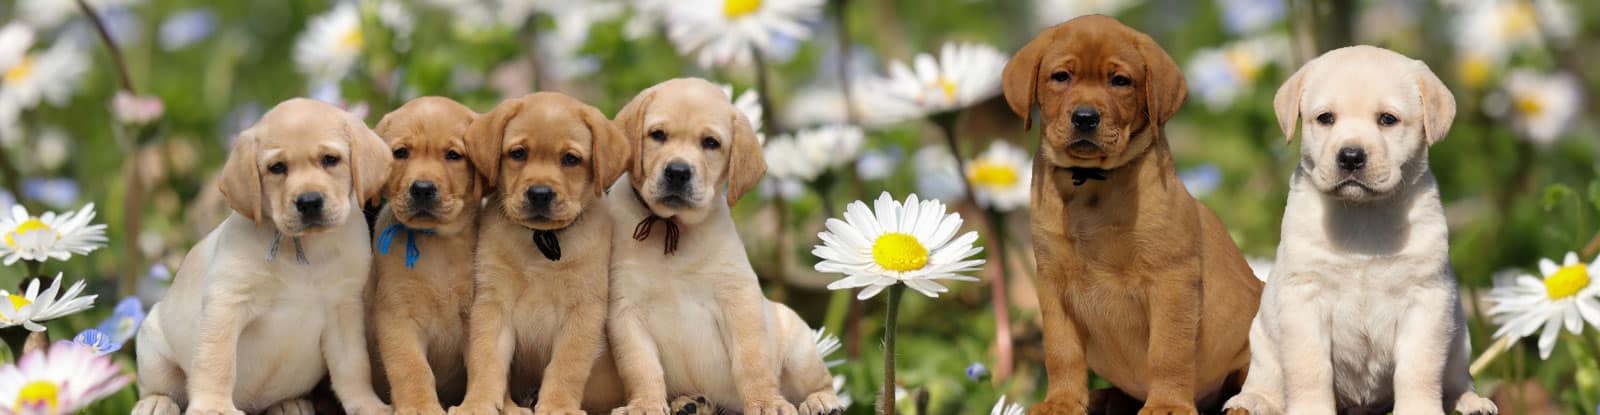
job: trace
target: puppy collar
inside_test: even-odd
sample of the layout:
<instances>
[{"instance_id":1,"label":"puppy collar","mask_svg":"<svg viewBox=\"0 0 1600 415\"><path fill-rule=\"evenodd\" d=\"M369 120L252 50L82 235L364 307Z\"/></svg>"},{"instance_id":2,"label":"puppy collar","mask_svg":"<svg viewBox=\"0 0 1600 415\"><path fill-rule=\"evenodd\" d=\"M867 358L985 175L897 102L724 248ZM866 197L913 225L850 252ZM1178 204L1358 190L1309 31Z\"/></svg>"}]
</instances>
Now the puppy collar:
<instances>
[{"instance_id":1,"label":"puppy collar","mask_svg":"<svg viewBox=\"0 0 1600 415\"><path fill-rule=\"evenodd\" d=\"M674 219L662 217L650 210L648 205L638 191L633 192L636 199L648 214L636 226L633 237L637 241L644 241L649 237L656 222L665 222L664 244L663 255L671 255L675 253L680 235L680 229L678 224Z\"/></svg>"},{"instance_id":2,"label":"puppy collar","mask_svg":"<svg viewBox=\"0 0 1600 415\"><path fill-rule=\"evenodd\" d=\"M557 234L558 230L532 230L532 239L535 245L542 255L551 261L556 261L560 259L561 255L561 251Z\"/></svg>"},{"instance_id":3,"label":"puppy collar","mask_svg":"<svg viewBox=\"0 0 1600 415\"><path fill-rule=\"evenodd\" d=\"M411 228L397 223L386 228L379 234L376 243L380 255L387 255L394 238L402 231L407 234L405 257L405 267L408 269L414 269L414 264L420 256L420 251L416 243L416 236L418 233L427 234L434 234L434 230Z\"/></svg>"},{"instance_id":4,"label":"puppy collar","mask_svg":"<svg viewBox=\"0 0 1600 415\"><path fill-rule=\"evenodd\" d=\"M1080 186L1089 180L1108 180L1104 175L1110 171L1106 169L1087 167L1069 167L1064 168L1073 174L1072 181L1075 186Z\"/></svg>"},{"instance_id":5,"label":"puppy collar","mask_svg":"<svg viewBox=\"0 0 1600 415\"><path fill-rule=\"evenodd\" d=\"M271 261L275 260L279 247L282 234L275 231L274 237L269 247L266 257L267 261ZM300 237L291 237L294 245L297 262L303 265L308 265L309 263L304 253Z\"/></svg>"}]
</instances>

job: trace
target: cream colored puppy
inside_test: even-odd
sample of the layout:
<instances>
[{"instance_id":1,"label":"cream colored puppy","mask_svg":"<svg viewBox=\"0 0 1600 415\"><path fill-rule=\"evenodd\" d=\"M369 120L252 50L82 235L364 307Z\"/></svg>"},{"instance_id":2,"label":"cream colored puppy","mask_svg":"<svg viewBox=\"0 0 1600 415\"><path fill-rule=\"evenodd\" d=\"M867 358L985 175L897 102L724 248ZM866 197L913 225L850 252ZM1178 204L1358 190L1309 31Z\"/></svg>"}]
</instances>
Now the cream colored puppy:
<instances>
[{"instance_id":1,"label":"cream colored puppy","mask_svg":"<svg viewBox=\"0 0 1600 415\"><path fill-rule=\"evenodd\" d=\"M613 241L610 337L619 369L629 395L628 405L614 414L667 414L667 396L702 395L716 406L741 409L747 415L795 414L826 414L843 409L831 388L831 378L815 347L810 329L791 309L765 299L729 213L729 207L758 182L766 170L761 149L750 124L716 85L697 79L669 80L643 91L621 110L615 120L636 149L627 180L613 186L608 196L613 223Z\"/></svg>"},{"instance_id":2,"label":"cream colored puppy","mask_svg":"<svg viewBox=\"0 0 1600 415\"><path fill-rule=\"evenodd\" d=\"M1298 118L1304 118L1300 162L1292 179L1277 259L1251 330L1252 362L1243 392L1225 404L1230 412L1315 414L1356 413L1439 414L1454 410L1467 414L1494 414L1496 407L1476 394L1468 370L1470 348L1456 280L1448 260L1447 228L1435 180L1428 168L1428 147L1446 136L1455 114L1454 96L1423 62L1377 47L1355 46L1331 51L1305 65L1278 90L1274 104L1283 133L1292 140Z\"/></svg>"},{"instance_id":3,"label":"cream colored puppy","mask_svg":"<svg viewBox=\"0 0 1600 415\"><path fill-rule=\"evenodd\" d=\"M356 117L330 105L306 99L290 99L264 114L260 122L238 136L222 172L219 187L234 212L188 253L165 300L155 306L139 331L137 345L140 398L133 414L176 414L183 405L190 414L235 414L265 412L276 414L312 414L312 405L302 397L327 374L345 411L352 414L385 414L391 411L373 392L364 325L363 292L369 276L371 258L369 230L360 209L364 202L378 197L392 158L386 145Z\"/></svg>"}]
</instances>

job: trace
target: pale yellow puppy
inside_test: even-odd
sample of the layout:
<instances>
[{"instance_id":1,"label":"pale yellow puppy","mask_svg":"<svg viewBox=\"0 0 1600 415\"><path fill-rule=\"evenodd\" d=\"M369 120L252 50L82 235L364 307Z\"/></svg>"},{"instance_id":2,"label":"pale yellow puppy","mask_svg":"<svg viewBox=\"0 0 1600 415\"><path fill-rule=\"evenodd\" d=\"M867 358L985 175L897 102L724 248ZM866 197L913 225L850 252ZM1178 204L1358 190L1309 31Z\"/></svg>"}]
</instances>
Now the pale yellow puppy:
<instances>
[{"instance_id":1,"label":"pale yellow puppy","mask_svg":"<svg viewBox=\"0 0 1600 415\"><path fill-rule=\"evenodd\" d=\"M812 340L812 332L793 310L765 299L729 212L729 207L758 182L766 170L761 149L750 124L718 86L697 78L669 80L640 93L614 119L635 149L635 160L628 165L629 179L613 186L609 194L613 244L610 334L617 365L630 395L628 405L614 414L662 414L668 412L667 396L704 395L714 406L735 408L748 415L796 414L826 414L843 409L831 388L831 378Z\"/></svg>"},{"instance_id":2,"label":"pale yellow puppy","mask_svg":"<svg viewBox=\"0 0 1600 415\"><path fill-rule=\"evenodd\" d=\"M373 392L364 323L363 293L370 273L371 254L368 227L360 209L364 202L377 197L392 158L385 144L356 117L328 104L305 99L290 99L269 110L256 125L238 135L222 173L219 187L234 212L187 253L166 299L154 306L137 338L138 380L141 397L133 414L176 414L183 405L190 414L237 414L266 411L275 414L311 414L312 406L303 396L327 374L345 411L352 414L385 414L391 411Z\"/></svg>"}]
</instances>

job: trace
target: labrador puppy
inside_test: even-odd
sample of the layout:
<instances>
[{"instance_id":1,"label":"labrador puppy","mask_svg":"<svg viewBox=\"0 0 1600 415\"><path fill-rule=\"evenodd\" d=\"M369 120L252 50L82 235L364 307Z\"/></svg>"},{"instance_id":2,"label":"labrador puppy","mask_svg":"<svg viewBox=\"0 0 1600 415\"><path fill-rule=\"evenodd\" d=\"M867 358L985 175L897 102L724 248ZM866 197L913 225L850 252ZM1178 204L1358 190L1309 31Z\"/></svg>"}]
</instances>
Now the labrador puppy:
<instances>
[{"instance_id":1,"label":"labrador puppy","mask_svg":"<svg viewBox=\"0 0 1600 415\"><path fill-rule=\"evenodd\" d=\"M468 156L466 130L477 114L449 98L423 97L409 102L383 117L375 132L386 141L395 161L382 191L388 201L377 217L371 320L374 331L372 338L382 370L376 377L386 379L392 403L399 414L444 414L443 402L458 403L466 387L464 356L468 311L472 301L472 260L477 240L477 220L486 183Z\"/></svg>"},{"instance_id":2,"label":"labrador puppy","mask_svg":"<svg viewBox=\"0 0 1600 415\"><path fill-rule=\"evenodd\" d=\"M474 275L476 291L471 309L468 357L468 390L464 402L450 413L483 414L517 410L513 401L525 401L525 391L538 390L535 414L583 414L582 410L607 411L621 405L623 395L606 349L605 331L611 250L612 215L603 191L621 175L630 158L631 148L616 127L597 109L560 93L540 92L505 101L473 122L467 132L468 157L493 189L479 225L478 251Z\"/></svg>"},{"instance_id":3,"label":"labrador puppy","mask_svg":"<svg viewBox=\"0 0 1600 415\"><path fill-rule=\"evenodd\" d=\"M137 356L141 398L133 414L177 414L181 405L191 414L238 414L266 411L276 414L310 414L313 406L303 397L327 374L344 410L352 414L385 414L391 411L373 392L364 321L363 293L371 270L370 236L361 206L378 196L392 160L387 147L360 119L333 106L308 99L291 99L276 106L236 138L218 186L234 212L188 252L165 300L155 305L138 333Z\"/></svg>"},{"instance_id":4,"label":"labrador puppy","mask_svg":"<svg viewBox=\"0 0 1600 415\"><path fill-rule=\"evenodd\" d=\"M1226 378L1242 377L1249 360L1247 317L1255 313L1261 287L1218 217L1191 196L1177 177L1163 126L1187 98L1185 80L1170 56L1148 36L1105 16L1084 16L1045 30L1019 51L1004 69L1002 86L1007 102L1028 128L1031 109L1038 105L1043 133L1033 172L1031 227L1038 264L1037 273L1049 382L1046 400L1032 408L1034 414L1083 414L1090 403L1085 369L1091 369L1129 397L1145 402L1141 414L1188 414L1220 404Z\"/></svg>"},{"instance_id":5,"label":"labrador puppy","mask_svg":"<svg viewBox=\"0 0 1600 415\"><path fill-rule=\"evenodd\" d=\"M810 328L788 307L765 299L730 215L730 207L762 178L766 164L750 123L716 85L700 79L674 79L642 91L614 118L635 150L635 159L628 164L628 179L613 186L607 198L611 206L613 243L610 336L630 401L617 414L667 414L667 396L702 395L713 405L753 415L795 414L828 414L843 408L832 390L831 377L816 349Z\"/></svg>"},{"instance_id":6,"label":"labrador puppy","mask_svg":"<svg viewBox=\"0 0 1600 415\"><path fill-rule=\"evenodd\" d=\"M1447 227L1434 177L1428 169L1428 148L1447 134L1455 114L1454 96L1424 63L1382 48L1355 46L1330 51L1303 66L1278 90L1274 102L1278 120L1288 141L1294 138L1297 120L1303 117L1301 158L1292 178L1277 260L1250 332L1253 353L1249 378L1240 394L1227 402L1230 413L1278 414L1288 412L1310 414L1363 413L1438 414L1454 410L1466 414L1495 414L1495 404L1476 395L1468 370L1470 349L1457 283L1448 259Z\"/></svg>"}]
</instances>

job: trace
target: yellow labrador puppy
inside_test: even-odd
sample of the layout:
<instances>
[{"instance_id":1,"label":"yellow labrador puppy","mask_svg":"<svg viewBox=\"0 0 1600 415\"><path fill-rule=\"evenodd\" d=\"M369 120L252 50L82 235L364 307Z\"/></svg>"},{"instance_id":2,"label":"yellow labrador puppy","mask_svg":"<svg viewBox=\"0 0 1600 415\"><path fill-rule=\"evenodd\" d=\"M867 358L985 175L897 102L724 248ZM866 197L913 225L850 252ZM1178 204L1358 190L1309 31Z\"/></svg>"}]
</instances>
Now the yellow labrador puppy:
<instances>
[{"instance_id":1,"label":"yellow labrador puppy","mask_svg":"<svg viewBox=\"0 0 1600 415\"><path fill-rule=\"evenodd\" d=\"M472 301L472 261L477 239L477 220L486 183L467 156L466 130L477 114L449 98L423 97L411 101L382 118L375 130L387 142L395 161L384 190L388 202L377 217L373 282L372 335L392 403L399 414L444 414L444 404L459 403L466 386L464 355L467 331L467 313Z\"/></svg>"},{"instance_id":2,"label":"yellow labrador puppy","mask_svg":"<svg viewBox=\"0 0 1600 415\"><path fill-rule=\"evenodd\" d=\"M392 159L388 148L360 119L331 105L306 99L291 99L276 106L237 138L221 174L220 189L234 213L189 251L165 300L155 306L139 331L137 345L140 398L133 414L176 414L183 405L190 414L237 414L266 411L276 414L311 414L313 406L302 397L330 372L333 388L348 414L383 414L391 412L373 392L364 325L363 292L370 273L371 251L367 224L360 209L364 202L377 197Z\"/></svg>"},{"instance_id":3,"label":"yellow labrador puppy","mask_svg":"<svg viewBox=\"0 0 1600 415\"><path fill-rule=\"evenodd\" d=\"M514 402L525 401L525 392L538 388L535 414L583 414L582 410L608 411L621 404L623 396L606 348L605 330L612 223L603 191L622 174L631 150L615 126L597 109L563 94L542 92L506 101L473 122L467 133L468 155L494 189L480 221L475 276L476 292L471 311L468 356L468 391L463 404L450 413L481 414L522 411Z\"/></svg>"},{"instance_id":4,"label":"yellow labrador puppy","mask_svg":"<svg viewBox=\"0 0 1600 415\"><path fill-rule=\"evenodd\" d=\"M1457 283L1448 259L1447 227L1434 177L1428 169L1428 148L1446 135L1455 114L1454 96L1424 63L1379 47L1356 46L1333 50L1306 64L1278 90L1274 104L1283 133L1292 141L1298 119L1304 118L1300 162L1293 175L1277 258L1250 333L1252 360L1244 390L1225 404L1231 413L1274 414L1393 413L1400 414L1440 414L1454 410L1466 414L1495 414L1494 403L1476 395L1468 370L1470 348Z\"/></svg>"},{"instance_id":5,"label":"yellow labrador puppy","mask_svg":"<svg viewBox=\"0 0 1600 415\"><path fill-rule=\"evenodd\" d=\"M729 213L729 207L757 183L766 170L761 149L750 124L716 85L697 79L669 80L643 91L621 110L615 120L636 150L627 180L616 184L607 196L611 209L613 243L610 336L619 369L629 395L628 405L615 414L662 414L668 412L667 396L702 395L717 407L739 408L747 415L796 414L826 414L843 409L831 389L831 378L812 340L812 331L791 309L765 299Z\"/></svg>"}]
</instances>

